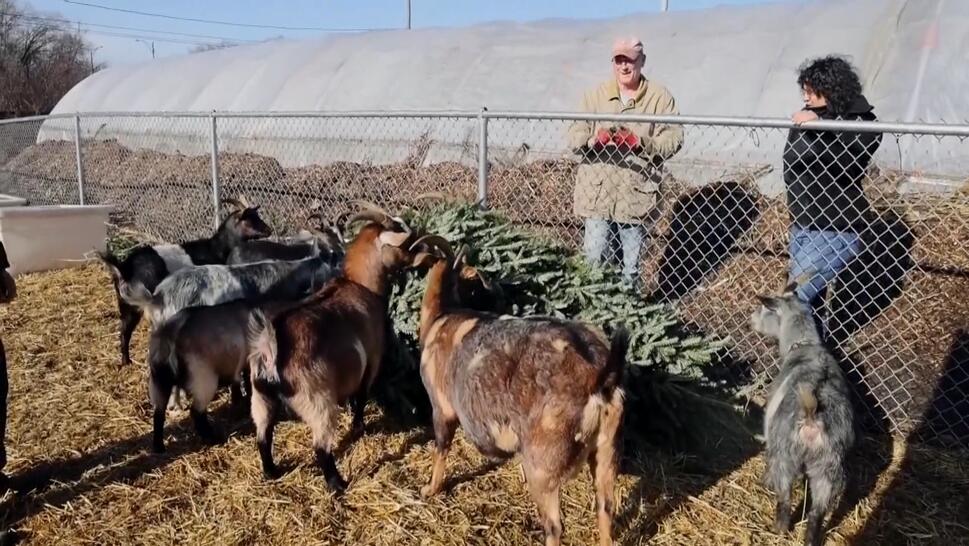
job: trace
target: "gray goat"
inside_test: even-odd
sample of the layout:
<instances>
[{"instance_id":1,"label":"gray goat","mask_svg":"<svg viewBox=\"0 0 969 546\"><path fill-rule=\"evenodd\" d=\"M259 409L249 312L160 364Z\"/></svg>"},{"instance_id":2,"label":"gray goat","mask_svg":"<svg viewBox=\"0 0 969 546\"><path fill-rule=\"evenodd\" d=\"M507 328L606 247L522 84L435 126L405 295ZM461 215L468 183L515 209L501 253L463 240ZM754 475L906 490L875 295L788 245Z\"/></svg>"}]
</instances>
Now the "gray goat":
<instances>
[{"instance_id":1,"label":"gray goat","mask_svg":"<svg viewBox=\"0 0 969 546\"><path fill-rule=\"evenodd\" d=\"M271 260L279 260L292 261L316 256L321 253L332 256L332 263L340 263L345 253L345 243L342 232L343 215L333 226L318 214L314 213L308 218L318 220L320 226L302 230L295 236L277 241L264 239L245 241L230 252L226 264L235 265Z\"/></svg>"},{"instance_id":2,"label":"gray goat","mask_svg":"<svg viewBox=\"0 0 969 546\"><path fill-rule=\"evenodd\" d=\"M764 421L767 467L765 483L777 495L775 528L778 533L788 533L791 522L791 495L793 483L803 475L807 475L810 491L811 503L804 543L811 546L821 545L824 540L824 518L833 511L845 489L847 457L855 442L855 422L847 380L837 361L824 346L818 333L809 306L800 301L790 290L781 296L758 296L763 306L751 316L751 326L756 331L777 340L781 361L781 372L771 383Z\"/></svg>"},{"instance_id":3,"label":"gray goat","mask_svg":"<svg viewBox=\"0 0 969 546\"><path fill-rule=\"evenodd\" d=\"M237 300L248 300L259 298L284 300L295 299L309 295L339 273L339 269L331 262L333 256L319 252L315 257L292 261L266 261L241 265L212 265L184 268L169 276L157 286L152 294L143 285L122 283L118 288L126 298L147 313L153 324L158 325L187 307L216 305Z\"/></svg>"}]
</instances>

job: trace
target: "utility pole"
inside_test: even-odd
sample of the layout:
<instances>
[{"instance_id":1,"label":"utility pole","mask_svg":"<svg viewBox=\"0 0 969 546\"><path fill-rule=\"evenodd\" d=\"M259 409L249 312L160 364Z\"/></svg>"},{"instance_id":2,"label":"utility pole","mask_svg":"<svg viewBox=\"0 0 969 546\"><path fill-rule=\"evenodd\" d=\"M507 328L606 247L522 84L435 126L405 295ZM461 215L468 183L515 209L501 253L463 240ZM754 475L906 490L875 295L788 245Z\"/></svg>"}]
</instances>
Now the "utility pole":
<instances>
[{"instance_id":1,"label":"utility pole","mask_svg":"<svg viewBox=\"0 0 969 546\"><path fill-rule=\"evenodd\" d=\"M411 0L407 0L407 23L406 27L409 31L411 28Z\"/></svg>"},{"instance_id":2,"label":"utility pole","mask_svg":"<svg viewBox=\"0 0 969 546\"><path fill-rule=\"evenodd\" d=\"M154 41L149 42L141 39L135 39L136 42L140 42L145 44L145 45L150 47L151 52L152 56L152 59L155 59L155 48Z\"/></svg>"},{"instance_id":3,"label":"utility pole","mask_svg":"<svg viewBox=\"0 0 969 546\"><path fill-rule=\"evenodd\" d=\"M666 12L668 11L669 7L669 0L661 0L661 11Z\"/></svg>"}]
</instances>

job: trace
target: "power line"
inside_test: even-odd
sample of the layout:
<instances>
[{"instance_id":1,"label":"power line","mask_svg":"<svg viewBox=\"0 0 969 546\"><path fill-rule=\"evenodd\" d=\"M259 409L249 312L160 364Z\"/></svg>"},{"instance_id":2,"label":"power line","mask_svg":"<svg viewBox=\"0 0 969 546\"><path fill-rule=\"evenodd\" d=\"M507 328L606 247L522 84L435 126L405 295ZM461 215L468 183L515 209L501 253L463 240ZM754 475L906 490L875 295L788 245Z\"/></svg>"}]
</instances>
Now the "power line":
<instances>
[{"instance_id":1,"label":"power line","mask_svg":"<svg viewBox=\"0 0 969 546\"><path fill-rule=\"evenodd\" d=\"M104 31L85 29L84 32L107 36L137 39L151 40L164 43L170 43L188 45L212 45L213 42L196 41L184 39L172 38L138 34ZM40 26L42 22L22 21L12 21L12 24L16 25L33 27ZM71 32L71 29L58 28L63 32Z\"/></svg>"},{"instance_id":2,"label":"power line","mask_svg":"<svg viewBox=\"0 0 969 546\"><path fill-rule=\"evenodd\" d=\"M196 38L212 39L230 42L254 42L253 40L239 39L212 35L196 34L132 27L91 23L62 19L29 15L18 14L9 12L0 12L0 16L4 15L31 20L53 22L71 25L78 25L119 30L124 30L181 36Z\"/></svg>"},{"instance_id":3,"label":"power line","mask_svg":"<svg viewBox=\"0 0 969 546\"><path fill-rule=\"evenodd\" d=\"M162 18L174 20L195 22L239 27L281 30L312 31L337 32L358 32L382 30L397 30L394 28L338 28L316 27L297 27L253 24L214 20L173 16L170 15L133 10L71 0L62 0L66 3L111 11L121 12L145 16Z\"/></svg>"}]
</instances>

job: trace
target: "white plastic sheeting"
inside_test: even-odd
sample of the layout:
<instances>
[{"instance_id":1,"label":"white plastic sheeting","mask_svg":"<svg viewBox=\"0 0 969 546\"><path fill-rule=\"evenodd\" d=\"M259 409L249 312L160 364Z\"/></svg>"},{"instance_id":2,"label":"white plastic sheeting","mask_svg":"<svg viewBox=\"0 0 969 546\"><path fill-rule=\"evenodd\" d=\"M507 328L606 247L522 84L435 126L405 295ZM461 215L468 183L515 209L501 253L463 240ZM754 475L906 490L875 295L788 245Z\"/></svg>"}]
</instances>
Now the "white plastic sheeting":
<instances>
[{"instance_id":1,"label":"white plastic sheeting","mask_svg":"<svg viewBox=\"0 0 969 546\"><path fill-rule=\"evenodd\" d=\"M82 81L59 102L53 113L121 111L248 111L476 110L485 106L490 110L575 111L583 90L610 76L609 45L617 35L637 34L647 45L647 75L670 88L682 113L736 116L787 117L801 105L795 70L806 58L832 53L846 54L861 71L868 96L881 120L965 122L969 114L969 0L818 0L642 15L599 21L547 21L530 24L496 23L464 28L379 32L249 45L104 70ZM473 121L463 123L403 120L394 125L388 140L404 142L396 147L382 144L378 154L354 140L373 130L369 123L293 123L288 120L230 121L219 126L223 150L257 152L277 157L284 165L314 162L314 150L325 146L327 159L399 161L411 147L406 142L428 131L436 147L429 160L452 159L476 135ZM162 130L157 119L106 119L86 124L85 132L139 146L205 154L205 138L181 139L176 123ZM561 153L565 148L565 125L494 122L505 129L491 131L490 146L513 150L525 143L536 153ZM956 139L917 141L920 168L969 169L969 145ZM726 139L715 139L719 152L776 164L783 139L775 135L767 140L736 130ZM680 159L709 153L711 141L689 130ZM71 123L49 121L38 138L73 138ZM905 140L881 157L905 166Z\"/></svg>"}]
</instances>

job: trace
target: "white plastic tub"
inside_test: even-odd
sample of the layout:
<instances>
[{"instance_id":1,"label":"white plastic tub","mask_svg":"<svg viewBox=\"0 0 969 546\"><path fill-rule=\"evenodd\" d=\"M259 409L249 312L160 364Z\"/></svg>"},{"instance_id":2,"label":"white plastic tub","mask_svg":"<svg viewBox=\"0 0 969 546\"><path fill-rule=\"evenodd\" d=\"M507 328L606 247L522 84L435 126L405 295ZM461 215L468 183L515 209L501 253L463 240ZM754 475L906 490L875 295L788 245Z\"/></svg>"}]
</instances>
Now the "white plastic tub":
<instances>
[{"instance_id":1,"label":"white plastic tub","mask_svg":"<svg viewBox=\"0 0 969 546\"><path fill-rule=\"evenodd\" d=\"M105 250L106 224L111 206L98 205L94 206L63 205L59 206L15 207L0 207L0 238L3 242L11 266L10 273L15 274L64 268L82 265L88 259L93 258L93 250Z\"/></svg>"},{"instance_id":2,"label":"white plastic tub","mask_svg":"<svg viewBox=\"0 0 969 546\"><path fill-rule=\"evenodd\" d=\"M0 208L13 207L20 207L26 205L26 199L7 194L0 194Z\"/></svg>"}]
</instances>

